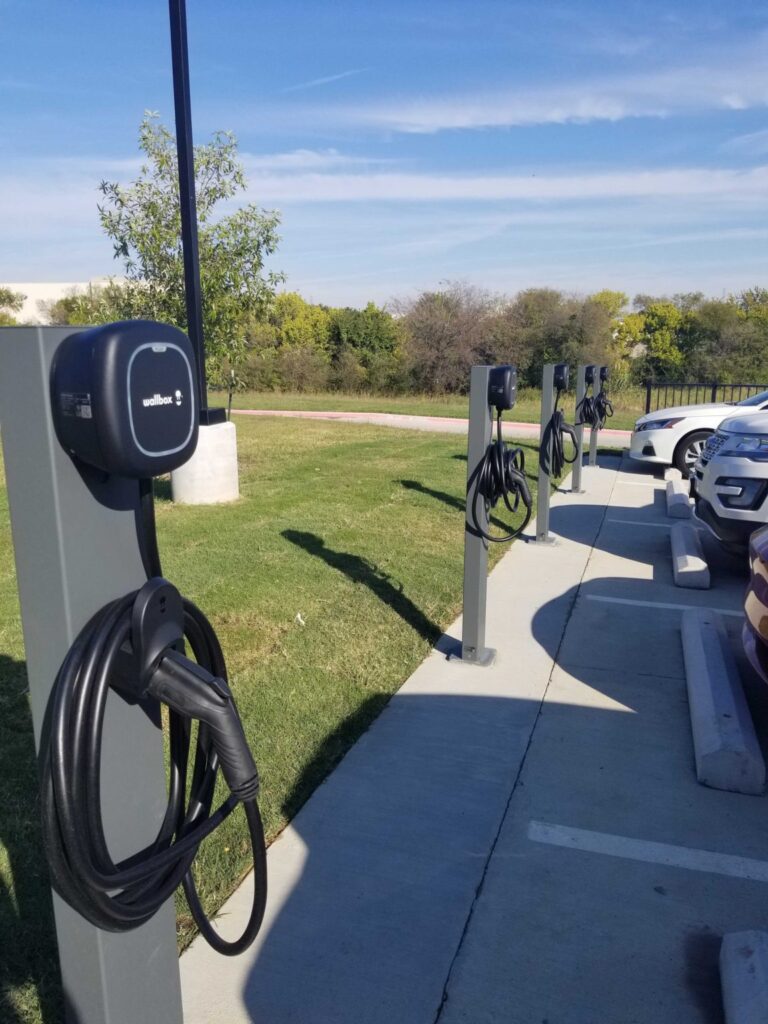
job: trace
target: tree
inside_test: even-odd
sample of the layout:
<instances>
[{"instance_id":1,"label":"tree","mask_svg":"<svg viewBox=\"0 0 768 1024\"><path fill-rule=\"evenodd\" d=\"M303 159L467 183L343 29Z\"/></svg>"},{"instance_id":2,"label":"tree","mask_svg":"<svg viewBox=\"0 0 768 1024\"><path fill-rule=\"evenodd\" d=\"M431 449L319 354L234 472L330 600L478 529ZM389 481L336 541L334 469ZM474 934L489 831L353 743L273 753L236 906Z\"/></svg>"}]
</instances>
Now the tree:
<instances>
[{"instance_id":1,"label":"tree","mask_svg":"<svg viewBox=\"0 0 768 1024\"><path fill-rule=\"evenodd\" d=\"M343 390L357 390L365 384L375 390L391 390L402 372L402 328L390 313L369 301L363 310L348 307L331 311L330 343L332 348L336 386Z\"/></svg>"},{"instance_id":2,"label":"tree","mask_svg":"<svg viewBox=\"0 0 768 1024\"><path fill-rule=\"evenodd\" d=\"M332 316L327 307L308 303L296 292L282 292L276 296L269 312L268 321L275 329L275 341L278 347L291 347L314 348L323 353L328 353L330 349Z\"/></svg>"},{"instance_id":3,"label":"tree","mask_svg":"<svg viewBox=\"0 0 768 1024\"><path fill-rule=\"evenodd\" d=\"M58 300L40 303L41 310L51 325L89 325L129 318L131 314L132 299L127 287L114 279L102 285L88 285L85 291L74 289Z\"/></svg>"},{"instance_id":4,"label":"tree","mask_svg":"<svg viewBox=\"0 0 768 1024\"><path fill-rule=\"evenodd\" d=\"M678 380L684 364L684 354L681 348L681 335L684 325L684 315L677 306L670 301L650 302L644 310L644 332L643 341L646 346L645 365L646 373L657 379Z\"/></svg>"},{"instance_id":5,"label":"tree","mask_svg":"<svg viewBox=\"0 0 768 1024\"><path fill-rule=\"evenodd\" d=\"M247 189L243 168L237 160L237 142L230 132L216 132L209 143L194 147L202 301L206 352L214 373L225 364L236 365L243 359L249 322L264 318L282 274L264 271L265 261L277 250L279 216L250 204L218 217L222 205ZM113 243L115 258L122 260L126 281L121 291L120 315L157 319L186 328L186 314L175 137L153 114L146 114L139 129L139 145L146 158L138 179L127 186L104 180L99 187L105 201L98 208L102 226Z\"/></svg>"},{"instance_id":6,"label":"tree","mask_svg":"<svg viewBox=\"0 0 768 1024\"><path fill-rule=\"evenodd\" d=\"M465 283L452 281L439 291L424 292L414 300L400 306L413 382L418 390L430 393L465 392L468 387L470 366L478 359L489 336L489 318L495 306L493 296Z\"/></svg>"},{"instance_id":7,"label":"tree","mask_svg":"<svg viewBox=\"0 0 768 1024\"><path fill-rule=\"evenodd\" d=\"M625 293L608 289L604 289L589 296L589 300L603 307L612 319L618 318L622 311L629 303L629 298Z\"/></svg>"},{"instance_id":8,"label":"tree","mask_svg":"<svg viewBox=\"0 0 768 1024\"><path fill-rule=\"evenodd\" d=\"M15 292L8 288L0 286L0 326L12 326L17 324L18 322L13 314L17 313L21 310L26 296L21 293Z\"/></svg>"}]
</instances>

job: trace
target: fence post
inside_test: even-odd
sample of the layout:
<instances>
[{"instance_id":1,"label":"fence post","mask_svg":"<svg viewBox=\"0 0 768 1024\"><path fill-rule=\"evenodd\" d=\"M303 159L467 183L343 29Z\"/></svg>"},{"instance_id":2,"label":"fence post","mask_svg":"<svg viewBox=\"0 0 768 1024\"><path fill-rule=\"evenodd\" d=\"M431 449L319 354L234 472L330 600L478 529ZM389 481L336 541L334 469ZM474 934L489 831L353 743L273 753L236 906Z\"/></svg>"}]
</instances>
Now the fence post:
<instances>
[{"instance_id":1,"label":"fence post","mask_svg":"<svg viewBox=\"0 0 768 1024\"><path fill-rule=\"evenodd\" d=\"M645 414L649 414L651 410L651 399L653 383L651 380L646 380L645 383L646 396L645 399Z\"/></svg>"},{"instance_id":2,"label":"fence post","mask_svg":"<svg viewBox=\"0 0 768 1024\"><path fill-rule=\"evenodd\" d=\"M717 391L719 386L716 382L711 385L711 395L710 400L713 404L717 402Z\"/></svg>"}]
</instances>

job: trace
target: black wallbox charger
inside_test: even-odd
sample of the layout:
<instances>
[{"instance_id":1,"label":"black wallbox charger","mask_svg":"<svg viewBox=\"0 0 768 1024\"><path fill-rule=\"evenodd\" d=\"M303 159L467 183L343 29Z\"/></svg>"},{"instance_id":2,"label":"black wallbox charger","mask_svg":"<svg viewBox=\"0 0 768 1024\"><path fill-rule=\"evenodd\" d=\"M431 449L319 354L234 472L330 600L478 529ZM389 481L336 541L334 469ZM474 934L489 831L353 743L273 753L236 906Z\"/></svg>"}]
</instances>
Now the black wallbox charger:
<instances>
[{"instance_id":1,"label":"black wallbox charger","mask_svg":"<svg viewBox=\"0 0 768 1024\"><path fill-rule=\"evenodd\" d=\"M190 341L183 332L171 326L150 321L126 321L88 329L65 338L55 354L51 377L53 422L57 436L64 449L78 459L107 473L141 479L161 475L179 467L191 457L197 445L199 416L195 375L195 358Z\"/></svg>"},{"instance_id":2,"label":"black wallbox charger","mask_svg":"<svg viewBox=\"0 0 768 1024\"><path fill-rule=\"evenodd\" d=\"M511 410L514 406L516 400L517 370L515 366L509 365L503 365L492 368L489 375L488 390L488 404L495 407L499 411Z\"/></svg>"}]
</instances>

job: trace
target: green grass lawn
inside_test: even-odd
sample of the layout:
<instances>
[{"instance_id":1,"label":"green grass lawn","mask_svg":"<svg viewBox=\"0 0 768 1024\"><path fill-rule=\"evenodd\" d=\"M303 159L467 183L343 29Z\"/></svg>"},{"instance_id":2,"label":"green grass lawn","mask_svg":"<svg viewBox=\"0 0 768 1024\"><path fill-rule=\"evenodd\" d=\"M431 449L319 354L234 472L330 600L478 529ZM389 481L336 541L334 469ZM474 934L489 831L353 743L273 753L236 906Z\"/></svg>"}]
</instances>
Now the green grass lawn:
<instances>
[{"instance_id":1,"label":"green grass lawn","mask_svg":"<svg viewBox=\"0 0 768 1024\"><path fill-rule=\"evenodd\" d=\"M468 398L460 396L399 396L353 395L336 392L314 393L264 392L240 392L233 395L233 408L246 409L286 409L293 410L382 412L467 418L468 413ZM639 389L630 389L611 396L616 413L607 425L619 429L632 429L636 420L644 411L645 392ZM540 417L540 391L533 389L526 389L519 392L517 404L509 417L519 422L538 422ZM221 392L210 395L213 405L226 405L227 395ZM563 407L568 415L573 415L575 399L571 393L567 398Z\"/></svg>"},{"instance_id":2,"label":"green grass lawn","mask_svg":"<svg viewBox=\"0 0 768 1024\"><path fill-rule=\"evenodd\" d=\"M241 418L237 421L242 497L238 503L219 507L180 507L160 495L156 512L165 574L210 616L227 656L236 699L262 775L262 809L269 838L274 838L427 653L434 640L461 609L465 440L460 437L335 423ZM36 775L5 486L0 463L0 759L0 1015L3 1024L52 1024L58 1017L59 984L47 877L40 844ZM205 907L212 912L231 892L249 865L243 816L238 811L203 847L198 870ZM190 922L180 906L179 934L182 945L191 937ZM531 476L535 468L535 450L527 445Z\"/></svg>"}]
</instances>

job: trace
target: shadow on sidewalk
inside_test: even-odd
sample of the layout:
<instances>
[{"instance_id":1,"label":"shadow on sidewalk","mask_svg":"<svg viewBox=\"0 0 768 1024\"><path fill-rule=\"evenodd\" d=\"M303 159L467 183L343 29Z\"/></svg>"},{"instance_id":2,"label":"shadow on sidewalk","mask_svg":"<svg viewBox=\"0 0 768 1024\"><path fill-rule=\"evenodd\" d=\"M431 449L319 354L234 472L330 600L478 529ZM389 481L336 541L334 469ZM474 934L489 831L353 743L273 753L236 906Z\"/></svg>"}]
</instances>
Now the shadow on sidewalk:
<instances>
[{"instance_id":1,"label":"shadow on sidewalk","mask_svg":"<svg viewBox=\"0 0 768 1024\"><path fill-rule=\"evenodd\" d=\"M599 963L604 977L625 977L634 1001L621 1007L635 1019L653 1019L657 992L645 984L653 949L634 960L625 953L637 928L654 930L663 906L663 955L672 974L707 1024L716 1024L719 997L716 945L682 938L681 916L673 900L666 903L650 883L639 888L637 870L618 861L605 876L600 859L568 865L571 854L538 846L519 833L529 814L563 815L543 820L580 822L591 789L605 784L592 765L598 736L615 735L611 752L620 764L628 746L637 748L640 723L620 678L615 676L607 692L626 706L620 709L561 704L547 705L548 729L563 733L565 757L552 768L559 787L545 786L546 813L533 780L523 780L518 807L503 825L495 867L497 896L500 871L508 871L503 908L476 907L481 938L467 938L466 928L489 855L494 848L529 735L540 712L539 700L442 694L396 694L384 710L363 707L354 717L378 717L373 728L347 754L328 783L318 789L293 822L294 846L275 878L277 908L242 979L239 998L252 1024L360 1024L415 1024L436 1019L445 999L457 1001L452 1021L482 984L466 976L487 943L491 943L489 1004L473 1002L478 1019L506 1020L493 1002L518 985L523 992L515 1020L543 1020L552 1001L546 980L556 974L576 1020L615 1019L617 995L582 982ZM303 798L306 777L338 756L338 729L314 752L283 809L290 814ZM583 914L591 898L596 902L592 927L585 930ZM457 977L452 974L455 956L472 941ZM582 887L582 897L563 896L574 883ZM551 900L560 901L555 916L547 908ZM606 998L609 1017L601 1015Z\"/></svg>"}]
</instances>

